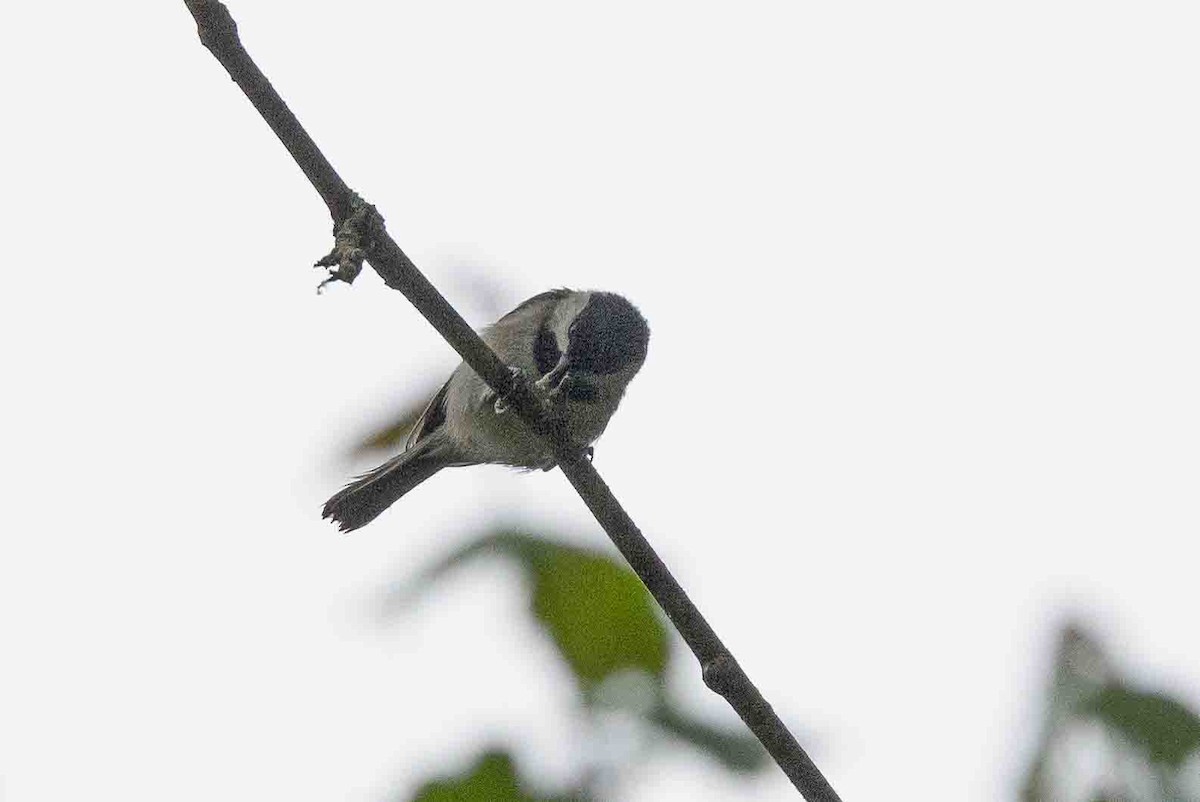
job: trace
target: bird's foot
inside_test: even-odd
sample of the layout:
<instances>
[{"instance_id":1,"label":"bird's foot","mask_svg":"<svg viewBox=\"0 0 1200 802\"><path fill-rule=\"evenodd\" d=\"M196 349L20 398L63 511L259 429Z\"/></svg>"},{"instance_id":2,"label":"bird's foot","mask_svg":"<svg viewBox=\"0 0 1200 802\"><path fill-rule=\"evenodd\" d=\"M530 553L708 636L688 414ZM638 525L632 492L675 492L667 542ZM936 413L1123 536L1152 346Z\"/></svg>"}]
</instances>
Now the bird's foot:
<instances>
[{"instance_id":1,"label":"bird's foot","mask_svg":"<svg viewBox=\"0 0 1200 802\"><path fill-rule=\"evenodd\" d=\"M510 393L523 382L527 382L527 378L524 371L517 367L509 366L508 369L511 376L509 388ZM497 414L505 414L510 409L509 396L498 394L494 392L490 395L494 396L494 409Z\"/></svg>"},{"instance_id":2,"label":"bird's foot","mask_svg":"<svg viewBox=\"0 0 1200 802\"><path fill-rule=\"evenodd\" d=\"M546 414L556 393L557 388L551 389L540 381L536 382L530 382L525 371L517 367L510 366L511 381L508 395L496 395L494 407L496 414L504 414L511 409L511 394L519 387L523 385L529 387L534 400L540 408L543 414Z\"/></svg>"},{"instance_id":3,"label":"bird's foot","mask_svg":"<svg viewBox=\"0 0 1200 802\"><path fill-rule=\"evenodd\" d=\"M548 400L552 400L558 397L569 384L572 374L568 370L548 372L533 384L534 390Z\"/></svg>"}]
</instances>

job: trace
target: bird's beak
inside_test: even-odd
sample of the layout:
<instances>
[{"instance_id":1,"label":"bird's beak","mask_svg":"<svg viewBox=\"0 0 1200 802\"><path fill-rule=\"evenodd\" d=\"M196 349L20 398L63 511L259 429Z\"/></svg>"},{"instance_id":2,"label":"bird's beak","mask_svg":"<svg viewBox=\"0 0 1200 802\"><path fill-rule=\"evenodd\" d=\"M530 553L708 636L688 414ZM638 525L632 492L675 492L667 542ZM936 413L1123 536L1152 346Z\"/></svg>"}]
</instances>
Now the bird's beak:
<instances>
[{"instance_id":1,"label":"bird's beak","mask_svg":"<svg viewBox=\"0 0 1200 802\"><path fill-rule=\"evenodd\" d=\"M564 353L553 368L536 383L544 389L557 390L566 376L568 371L568 358Z\"/></svg>"}]
</instances>

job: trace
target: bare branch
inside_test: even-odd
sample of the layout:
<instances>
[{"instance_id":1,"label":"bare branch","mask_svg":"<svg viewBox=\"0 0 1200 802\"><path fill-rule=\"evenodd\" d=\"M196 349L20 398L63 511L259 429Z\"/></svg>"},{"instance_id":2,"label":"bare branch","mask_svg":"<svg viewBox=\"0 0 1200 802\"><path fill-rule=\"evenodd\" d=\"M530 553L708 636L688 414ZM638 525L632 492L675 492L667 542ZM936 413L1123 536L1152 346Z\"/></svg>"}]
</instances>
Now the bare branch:
<instances>
[{"instance_id":1,"label":"bare branch","mask_svg":"<svg viewBox=\"0 0 1200 802\"><path fill-rule=\"evenodd\" d=\"M214 0L184 0L197 22L201 41L221 63L279 137L325 201L335 222L335 247L318 265L330 268L330 281L353 281L365 258L390 288L399 289L486 383L512 406L523 421L552 445L559 465L582 499L684 638L699 661L706 685L728 701L808 802L839 802L838 796L703 617L583 453L573 450L545 418L527 383L516 378L422 274L388 234L378 211L350 191L240 44L236 26L224 5Z\"/></svg>"},{"instance_id":2,"label":"bare branch","mask_svg":"<svg viewBox=\"0 0 1200 802\"><path fill-rule=\"evenodd\" d=\"M320 151L283 100L243 48L238 37L237 27L228 10L222 3L202 0L184 0L197 23L200 40L226 69L291 154L327 205L335 221L339 223L350 215L353 194Z\"/></svg>"}]
</instances>

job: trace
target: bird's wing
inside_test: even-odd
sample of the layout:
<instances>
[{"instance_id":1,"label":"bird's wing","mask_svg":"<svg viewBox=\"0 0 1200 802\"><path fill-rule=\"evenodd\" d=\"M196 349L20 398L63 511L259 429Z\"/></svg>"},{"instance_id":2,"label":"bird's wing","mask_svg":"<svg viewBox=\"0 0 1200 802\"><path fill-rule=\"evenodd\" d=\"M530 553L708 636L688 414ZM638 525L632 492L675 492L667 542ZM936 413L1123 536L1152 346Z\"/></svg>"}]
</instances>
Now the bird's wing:
<instances>
[{"instance_id":1,"label":"bird's wing","mask_svg":"<svg viewBox=\"0 0 1200 802\"><path fill-rule=\"evenodd\" d=\"M572 290L565 288L559 288L542 292L524 301L512 310L500 318L497 323L520 313L531 306L548 301L557 301L571 294Z\"/></svg>"},{"instance_id":2,"label":"bird's wing","mask_svg":"<svg viewBox=\"0 0 1200 802\"><path fill-rule=\"evenodd\" d=\"M450 381L447 380L429 402L417 420L407 438L405 447L406 451L441 426L445 420L445 402Z\"/></svg>"},{"instance_id":3,"label":"bird's wing","mask_svg":"<svg viewBox=\"0 0 1200 802\"><path fill-rule=\"evenodd\" d=\"M412 447L444 424L446 415L445 403L450 381L448 380L432 398L421 414L406 440L406 450ZM551 301L557 301L571 294L572 290L565 288L559 288L542 292L524 301L501 318L497 323L526 311L535 305ZM538 343L544 348L549 347L544 343ZM554 352L558 347L554 345Z\"/></svg>"}]
</instances>

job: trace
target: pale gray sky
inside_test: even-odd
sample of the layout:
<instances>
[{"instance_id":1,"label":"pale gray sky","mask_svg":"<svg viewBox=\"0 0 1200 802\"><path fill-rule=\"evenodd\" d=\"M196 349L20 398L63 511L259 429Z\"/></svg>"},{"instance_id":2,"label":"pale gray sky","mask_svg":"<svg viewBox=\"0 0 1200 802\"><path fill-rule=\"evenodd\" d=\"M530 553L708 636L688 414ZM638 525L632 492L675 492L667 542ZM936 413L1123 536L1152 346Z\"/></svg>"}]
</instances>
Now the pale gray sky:
<instances>
[{"instance_id":1,"label":"pale gray sky","mask_svg":"<svg viewBox=\"0 0 1200 802\"><path fill-rule=\"evenodd\" d=\"M552 285L614 289L638 302L653 328L649 359L597 451L596 465L773 703L792 722L845 799L923 798L1009 801L1033 741L1055 630L1069 615L1083 616L1137 679L1200 706L1200 640L1195 636L1200 410L1200 147L1198 8L1194 3L604 3L280 3L234 0L244 42L349 183L381 208L396 239L475 324L489 319L470 286L493 271L503 308ZM378 801L486 742L517 740L523 766L565 778L582 749L564 712L570 686L521 614L522 600L508 570L483 565L462 573L394 627L374 619L380 586L426 565L495 516L545 523L596 546L606 542L560 475L477 469L443 473L362 532L342 537L317 515L322 502L357 467L343 461L346 443L457 361L416 313L372 275L318 297L310 264L329 247L327 212L279 144L199 42L182 2L20 4L7 12L0 57L5 93L3 214L9 279L0 300L4 352L3 477L7 515L0 571L0 799L17 802L88 798ZM792 799L775 772L747 790L688 753L662 754L628 800ZM731 721L686 663L694 705Z\"/></svg>"}]
</instances>

